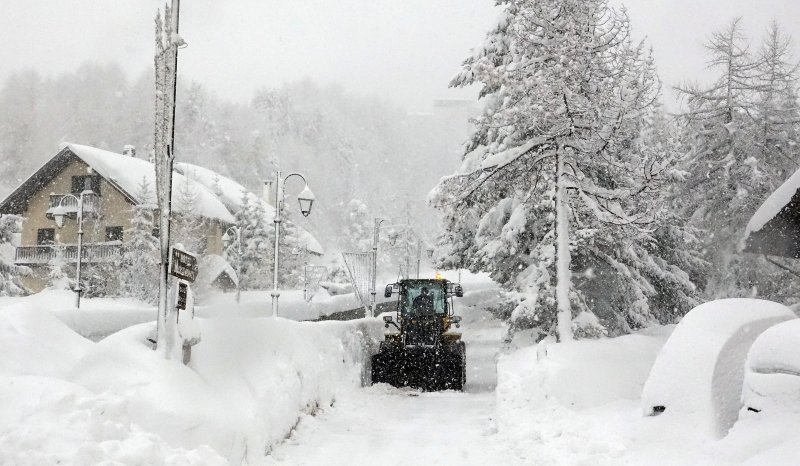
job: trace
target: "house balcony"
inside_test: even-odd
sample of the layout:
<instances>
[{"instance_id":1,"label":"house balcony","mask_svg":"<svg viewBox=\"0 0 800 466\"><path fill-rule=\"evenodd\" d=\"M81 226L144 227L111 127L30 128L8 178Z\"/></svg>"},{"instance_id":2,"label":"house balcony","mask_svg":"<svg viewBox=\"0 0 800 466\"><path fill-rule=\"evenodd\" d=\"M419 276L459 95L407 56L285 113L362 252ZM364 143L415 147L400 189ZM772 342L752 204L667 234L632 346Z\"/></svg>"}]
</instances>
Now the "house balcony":
<instances>
[{"instance_id":1,"label":"house balcony","mask_svg":"<svg viewBox=\"0 0 800 466\"><path fill-rule=\"evenodd\" d=\"M60 254L63 261L69 264L77 262L78 245L41 245L39 246L25 246L16 248L15 261L15 265L34 265L49 264ZM121 257L122 245L119 241L104 243L84 244L82 248L82 253L81 257L82 263L100 263L112 261Z\"/></svg>"},{"instance_id":2,"label":"house balcony","mask_svg":"<svg viewBox=\"0 0 800 466\"><path fill-rule=\"evenodd\" d=\"M59 205L63 212L70 218L77 218L78 202L77 198L81 195L74 196L67 194L53 194L51 193L49 197L49 206L46 212L47 218L52 219L54 212ZM94 193L84 195L83 210L85 215L97 215L100 211L100 196Z\"/></svg>"}]
</instances>

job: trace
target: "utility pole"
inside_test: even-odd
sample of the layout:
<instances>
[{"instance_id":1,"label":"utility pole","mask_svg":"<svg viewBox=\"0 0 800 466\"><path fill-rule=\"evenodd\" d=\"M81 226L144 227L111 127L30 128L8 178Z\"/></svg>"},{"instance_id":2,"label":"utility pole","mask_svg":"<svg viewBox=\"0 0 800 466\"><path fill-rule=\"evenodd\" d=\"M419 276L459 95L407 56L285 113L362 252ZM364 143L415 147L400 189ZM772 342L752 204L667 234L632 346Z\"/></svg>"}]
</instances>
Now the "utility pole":
<instances>
[{"instance_id":1,"label":"utility pole","mask_svg":"<svg viewBox=\"0 0 800 466\"><path fill-rule=\"evenodd\" d=\"M161 264L159 280L159 304L157 326L157 348L161 349L168 360L174 356L176 344L176 319L173 318L176 311L169 303L169 276L172 182L175 152L174 148L175 130L175 110L177 87L178 48L182 43L179 34L179 20L180 0L172 0L170 14L165 16L165 23L157 36L156 77L157 102L156 107L156 140L154 146L155 152L156 186L160 214L159 219L160 252Z\"/></svg>"}]
</instances>

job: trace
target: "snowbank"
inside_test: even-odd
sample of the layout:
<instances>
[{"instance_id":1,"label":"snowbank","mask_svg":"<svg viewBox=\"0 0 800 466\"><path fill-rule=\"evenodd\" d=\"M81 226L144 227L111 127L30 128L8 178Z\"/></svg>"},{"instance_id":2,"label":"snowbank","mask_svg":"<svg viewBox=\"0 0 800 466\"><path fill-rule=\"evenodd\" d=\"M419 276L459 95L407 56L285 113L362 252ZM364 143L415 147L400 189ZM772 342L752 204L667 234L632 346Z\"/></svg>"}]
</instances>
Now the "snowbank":
<instances>
[{"instance_id":1,"label":"snowbank","mask_svg":"<svg viewBox=\"0 0 800 466\"><path fill-rule=\"evenodd\" d=\"M780 304L768 301L752 299L723 299L702 304L688 313L678 325L670 338L661 350L644 387L641 406L645 415L656 415L679 418L686 424L713 437L721 438L735 422L740 408L744 364L748 349L759 334L768 328L780 322L797 318L790 309Z\"/></svg>"},{"instance_id":2,"label":"snowbank","mask_svg":"<svg viewBox=\"0 0 800 466\"><path fill-rule=\"evenodd\" d=\"M15 377L0 377L0 399L4 400L0 410L0 463L18 466L36 466L52 464L78 465L101 464L195 465L199 466L228 464L225 459L206 446L188 450L171 446L158 436L147 432L131 422L127 400L123 397L106 394L95 395L78 385L49 377L19 376Z\"/></svg>"},{"instance_id":3,"label":"snowbank","mask_svg":"<svg viewBox=\"0 0 800 466\"><path fill-rule=\"evenodd\" d=\"M165 439L171 445L186 448L208 445L233 463L256 460L287 435L301 415L334 403L336 392L343 387L361 386L365 363L383 333L377 321L301 323L280 319L225 318L221 319L198 319L203 337L202 342L193 349L190 367L162 359L145 341L153 331L153 324L144 324L124 330L101 341L82 359L70 376L71 380L96 393L109 393L124 397L129 403L129 414L135 423Z\"/></svg>"},{"instance_id":4,"label":"snowbank","mask_svg":"<svg viewBox=\"0 0 800 466\"><path fill-rule=\"evenodd\" d=\"M37 375L45 375L59 377L67 373L70 369L91 347L91 342L72 331L52 315L46 312L36 312L30 309L23 303L0 309L0 352L3 356L0 360L0 376Z\"/></svg>"},{"instance_id":5,"label":"snowbank","mask_svg":"<svg viewBox=\"0 0 800 466\"><path fill-rule=\"evenodd\" d=\"M156 308L135 299L123 298L82 298L80 309L74 308L74 292L67 290L46 290L39 293L24 297L0 297L0 311L6 308L26 309L32 312L52 314L80 335L93 341L97 341L117 331L139 323L154 321L156 317Z\"/></svg>"},{"instance_id":6,"label":"snowbank","mask_svg":"<svg viewBox=\"0 0 800 466\"><path fill-rule=\"evenodd\" d=\"M655 327L635 334L618 337L555 344L547 342L521 349L500 358L498 363L497 418L499 435L504 436L513 447L524 451L539 464L618 464L626 449L624 437L609 426L611 414L632 413L653 362L673 327Z\"/></svg>"},{"instance_id":7,"label":"snowbank","mask_svg":"<svg viewBox=\"0 0 800 466\"><path fill-rule=\"evenodd\" d=\"M279 299L279 317L299 321L316 320L323 316L364 307L352 291L350 293L332 296L324 291L319 291L309 303L303 300L303 290L283 290ZM258 317L271 316L271 300L270 291L246 291L241 293L240 303L235 302L235 293L219 293L206 297L202 306L196 307L196 315L203 317L218 317L227 316ZM379 292L376 302L380 303L389 301Z\"/></svg>"},{"instance_id":8,"label":"snowbank","mask_svg":"<svg viewBox=\"0 0 800 466\"><path fill-rule=\"evenodd\" d=\"M573 409L586 409L622 399L638 399L645 381L658 351L666 339L671 327L658 327L645 332L611 339L583 340L573 344L557 344L546 341L502 357L498 363L498 382L497 395L499 408L514 410L514 402L522 392L526 408L538 408L554 403Z\"/></svg>"},{"instance_id":9,"label":"snowbank","mask_svg":"<svg viewBox=\"0 0 800 466\"><path fill-rule=\"evenodd\" d=\"M256 462L276 443L284 439L302 415L333 404L339 391L361 386L367 370L365 362L375 350L384 330L377 320L315 323L266 318L245 318L216 311L225 318L196 320L202 333L202 342L194 348L190 366L163 359L148 343L154 332L154 323L137 324L94 343L82 337L48 311L47 303L55 307L54 294L3 302L0 311L0 351L4 352L0 370L0 458L13 464L94 464L105 461L127 464L214 464ZM71 312L78 322L88 322L78 316L99 312L89 306L87 310L55 310L55 314ZM114 305L102 314L114 321ZM124 311L118 314L117 326L128 317Z\"/></svg>"}]
</instances>

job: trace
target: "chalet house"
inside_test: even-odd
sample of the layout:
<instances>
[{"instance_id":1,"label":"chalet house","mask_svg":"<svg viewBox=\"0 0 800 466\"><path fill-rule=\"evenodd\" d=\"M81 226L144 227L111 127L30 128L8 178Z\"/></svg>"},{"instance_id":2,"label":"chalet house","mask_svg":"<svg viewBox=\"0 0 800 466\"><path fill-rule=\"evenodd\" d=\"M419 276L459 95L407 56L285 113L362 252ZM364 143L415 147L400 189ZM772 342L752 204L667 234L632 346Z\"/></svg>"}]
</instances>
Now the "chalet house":
<instances>
[{"instance_id":1,"label":"chalet house","mask_svg":"<svg viewBox=\"0 0 800 466\"><path fill-rule=\"evenodd\" d=\"M33 273L23 278L23 285L32 292L40 291L46 286L50 264L58 252L66 263L75 263L77 256L77 203L76 198L88 187L93 193L84 195L83 244L82 262L88 266L113 260L120 254L126 231L130 229L134 205L155 205L155 171L152 163L136 157L132 149L121 154L77 144L66 144L61 150L0 203L0 214L12 214L25 217L15 255L15 264L29 267ZM189 164L176 164L173 180L173 212L175 216L192 215L199 226L196 230L205 255L219 257L214 259L218 269L225 271L224 281L229 285L238 280L231 268L220 263L223 249L222 235L235 221L233 213L241 206L243 189L241 185L210 170ZM180 202L179 195L191 182L194 201L190 210ZM322 248L310 234L302 230L312 252L322 254ZM54 210L67 214L61 229L55 224ZM144 181L149 186L150 194L147 199L142 199L141 187ZM221 277L207 277L212 282ZM264 202L265 209L272 208Z\"/></svg>"}]
</instances>

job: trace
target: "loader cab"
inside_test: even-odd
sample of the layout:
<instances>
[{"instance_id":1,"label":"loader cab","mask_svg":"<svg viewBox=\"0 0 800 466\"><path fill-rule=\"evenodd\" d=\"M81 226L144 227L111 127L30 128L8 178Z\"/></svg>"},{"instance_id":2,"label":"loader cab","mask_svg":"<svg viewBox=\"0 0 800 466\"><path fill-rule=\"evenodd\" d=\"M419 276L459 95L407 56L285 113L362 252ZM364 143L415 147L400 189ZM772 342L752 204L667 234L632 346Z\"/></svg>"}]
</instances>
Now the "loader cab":
<instances>
[{"instance_id":1,"label":"loader cab","mask_svg":"<svg viewBox=\"0 0 800 466\"><path fill-rule=\"evenodd\" d=\"M442 279L406 279L386 286L385 297L391 297L394 293L398 294L396 313L397 321L386 315L384 319L387 328L394 326L403 334L410 330L409 325L418 324L424 321L431 322L425 327L432 327L426 329L430 339L436 338L436 335L446 332L452 324L459 328L461 318L453 315L453 302L451 298L464 296L461 285ZM437 325L432 325L434 320Z\"/></svg>"}]
</instances>

